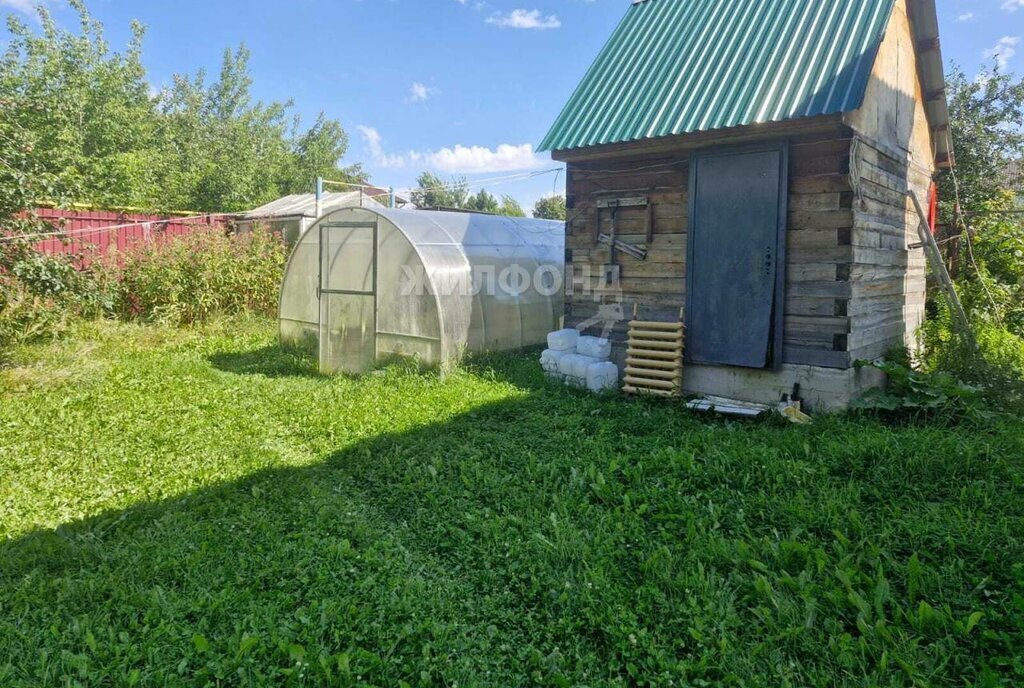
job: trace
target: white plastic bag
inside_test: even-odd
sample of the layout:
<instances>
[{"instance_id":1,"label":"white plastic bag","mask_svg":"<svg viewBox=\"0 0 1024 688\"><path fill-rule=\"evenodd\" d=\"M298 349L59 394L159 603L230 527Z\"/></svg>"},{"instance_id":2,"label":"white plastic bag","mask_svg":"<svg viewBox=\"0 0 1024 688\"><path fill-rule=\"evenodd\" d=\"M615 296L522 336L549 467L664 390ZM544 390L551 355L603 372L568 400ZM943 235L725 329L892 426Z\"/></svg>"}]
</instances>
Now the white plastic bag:
<instances>
[{"instance_id":1,"label":"white plastic bag","mask_svg":"<svg viewBox=\"0 0 1024 688\"><path fill-rule=\"evenodd\" d=\"M609 361L594 362L588 367L586 375L586 386L589 391L597 393L605 390L616 389L618 385L619 370L616 364Z\"/></svg>"},{"instance_id":2,"label":"white plastic bag","mask_svg":"<svg viewBox=\"0 0 1024 688\"><path fill-rule=\"evenodd\" d=\"M576 349L577 353L599 360L604 361L609 360L611 353L611 344L609 339L589 336L580 336L576 343Z\"/></svg>"},{"instance_id":3,"label":"white plastic bag","mask_svg":"<svg viewBox=\"0 0 1024 688\"><path fill-rule=\"evenodd\" d=\"M577 330L569 328L552 332L547 335L548 348L557 351L574 351L579 338L579 334Z\"/></svg>"}]
</instances>

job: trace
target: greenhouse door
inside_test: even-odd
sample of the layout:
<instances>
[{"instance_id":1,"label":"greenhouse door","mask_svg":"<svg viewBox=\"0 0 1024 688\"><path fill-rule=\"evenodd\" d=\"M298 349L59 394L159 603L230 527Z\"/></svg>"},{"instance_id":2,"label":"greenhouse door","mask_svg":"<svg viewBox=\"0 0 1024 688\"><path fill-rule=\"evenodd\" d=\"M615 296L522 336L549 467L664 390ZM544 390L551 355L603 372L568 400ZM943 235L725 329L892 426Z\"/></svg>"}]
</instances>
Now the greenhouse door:
<instances>
[{"instance_id":1,"label":"greenhouse door","mask_svg":"<svg viewBox=\"0 0 1024 688\"><path fill-rule=\"evenodd\" d=\"M320 268L319 287L320 313L319 340L319 368L322 373L329 374L340 372L359 374L371 370L376 362L376 334L377 224L357 223L328 223L320 225Z\"/></svg>"}]
</instances>

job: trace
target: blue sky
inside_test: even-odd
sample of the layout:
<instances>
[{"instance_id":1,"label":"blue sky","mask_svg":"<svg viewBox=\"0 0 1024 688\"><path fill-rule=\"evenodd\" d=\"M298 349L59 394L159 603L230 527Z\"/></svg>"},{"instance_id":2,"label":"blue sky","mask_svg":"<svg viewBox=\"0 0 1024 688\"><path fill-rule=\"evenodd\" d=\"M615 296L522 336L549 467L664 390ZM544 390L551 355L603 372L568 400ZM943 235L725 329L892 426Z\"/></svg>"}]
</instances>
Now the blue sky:
<instances>
[{"instance_id":1,"label":"blue sky","mask_svg":"<svg viewBox=\"0 0 1024 688\"><path fill-rule=\"evenodd\" d=\"M419 172L429 168L443 175L461 174L474 181L555 168L548 155L532 152L628 6L625 0L87 0L91 12L104 23L112 46L124 46L130 19L139 19L148 27L144 58L155 88L168 83L173 72L217 71L224 48L244 42L251 49L255 96L268 100L293 99L296 110L308 124L321 111L343 123L352 138L346 162L363 162L375 184L412 187ZM1024 0L938 0L944 55L973 75L983 64L999 58L1010 71L1024 71ZM512 194L527 208L538 198L564 186L564 177L545 173L531 179L486 183L490 192ZM74 27L73 14L58 0L48 1L59 22ZM0 0L0 9L28 13L34 0Z\"/></svg>"}]
</instances>

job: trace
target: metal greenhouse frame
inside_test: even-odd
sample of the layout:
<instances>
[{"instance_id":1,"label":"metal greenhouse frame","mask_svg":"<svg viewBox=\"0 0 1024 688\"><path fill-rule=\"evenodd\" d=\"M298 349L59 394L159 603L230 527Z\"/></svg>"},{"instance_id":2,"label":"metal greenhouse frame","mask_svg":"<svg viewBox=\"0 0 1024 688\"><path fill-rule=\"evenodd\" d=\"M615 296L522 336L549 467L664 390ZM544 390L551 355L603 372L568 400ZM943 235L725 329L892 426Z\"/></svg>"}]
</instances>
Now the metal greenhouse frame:
<instances>
[{"instance_id":1,"label":"metal greenhouse frame","mask_svg":"<svg viewBox=\"0 0 1024 688\"><path fill-rule=\"evenodd\" d=\"M378 208L344 208L321 217L300 236L289 259L282 286L279 311L281 343L316 350L321 372L358 374L371 370L378 361L394 356L413 357L428 365L449 366L467 352L513 349L544 342L547 333L554 329L563 311L564 228L563 223L477 214Z\"/></svg>"}]
</instances>

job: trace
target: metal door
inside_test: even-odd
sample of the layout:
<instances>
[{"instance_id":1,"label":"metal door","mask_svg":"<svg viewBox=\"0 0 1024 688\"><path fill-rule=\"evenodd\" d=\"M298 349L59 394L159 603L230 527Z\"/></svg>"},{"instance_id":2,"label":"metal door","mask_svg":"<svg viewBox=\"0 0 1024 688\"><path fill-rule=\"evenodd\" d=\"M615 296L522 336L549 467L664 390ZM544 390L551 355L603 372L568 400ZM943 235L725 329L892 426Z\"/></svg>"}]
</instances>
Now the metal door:
<instances>
[{"instance_id":1,"label":"metal door","mask_svg":"<svg viewBox=\"0 0 1024 688\"><path fill-rule=\"evenodd\" d=\"M690 362L758 368L781 364L787 178L788 160L785 146L777 146L695 155L691 163L690 188L690 219L687 259L687 358Z\"/></svg>"},{"instance_id":2,"label":"metal door","mask_svg":"<svg viewBox=\"0 0 1024 688\"><path fill-rule=\"evenodd\" d=\"M320 226L320 273L318 286L320 306L319 347L319 370L328 375L339 372L358 374L371 370L376 361L377 224L373 223L328 223Z\"/></svg>"}]
</instances>

